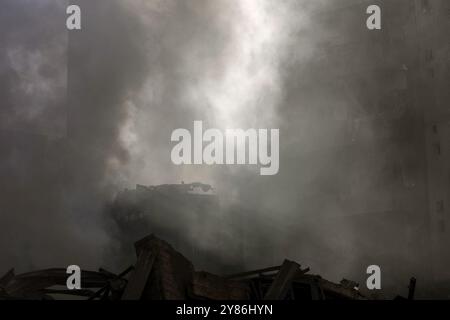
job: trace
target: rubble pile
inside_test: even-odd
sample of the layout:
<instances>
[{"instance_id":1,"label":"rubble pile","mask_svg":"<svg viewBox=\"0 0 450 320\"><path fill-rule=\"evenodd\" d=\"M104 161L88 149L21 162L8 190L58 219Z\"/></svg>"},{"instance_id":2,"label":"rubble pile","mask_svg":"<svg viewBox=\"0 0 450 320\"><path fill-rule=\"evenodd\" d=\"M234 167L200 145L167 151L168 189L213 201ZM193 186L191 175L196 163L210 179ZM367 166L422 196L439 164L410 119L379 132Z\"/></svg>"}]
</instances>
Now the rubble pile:
<instances>
[{"instance_id":1,"label":"rubble pile","mask_svg":"<svg viewBox=\"0 0 450 320\"><path fill-rule=\"evenodd\" d=\"M317 275L309 274L309 268L302 268L297 262L285 260L281 265L227 276L221 276L203 271L195 271L193 264L185 257L166 242L151 234L135 243L137 262L118 275L101 268L97 271L82 271L81 278L82 290L69 290L65 287L67 278L66 270L61 268L43 270L17 275L11 270L0 278L0 299L31 299L35 300L79 298L90 300L289 300L368 299L359 292L356 283L345 279L338 284L326 280Z\"/></svg>"}]
</instances>

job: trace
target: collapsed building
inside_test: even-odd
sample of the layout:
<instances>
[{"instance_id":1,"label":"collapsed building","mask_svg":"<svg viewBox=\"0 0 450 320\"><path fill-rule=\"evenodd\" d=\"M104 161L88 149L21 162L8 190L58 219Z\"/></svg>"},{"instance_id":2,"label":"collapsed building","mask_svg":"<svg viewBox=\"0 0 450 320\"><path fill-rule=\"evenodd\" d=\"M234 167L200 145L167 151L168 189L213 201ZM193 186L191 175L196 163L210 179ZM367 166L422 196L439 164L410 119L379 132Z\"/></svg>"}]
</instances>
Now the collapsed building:
<instances>
[{"instance_id":1,"label":"collapsed building","mask_svg":"<svg viewBox=\"0 0 450 320\"><path fill-rule=\"evenodd\" d=\"M192 260L194 264L200 268L220 274L234 272L245 269L254 269L262 265L274 265L284 258L277 249L284 244L275 243L274 238L268 243L267 234L286 232L274 222L276 215L265 214L241 203L237 205L224 204L220 202L219 191L210 185L198 182L190 183L183 183L177 184L167 184L151 186L138 185L133 189L126 189L119 193L106 211L106 220L111 222L110 233L116 244L115 251L108 255L116 259L112 264L121 266L128 265L134 258L129 249L137 238L141 238L151 233L163 238Z\"/></svg>"},{"instance_id":2,"label":"collapsed building","mask_svg":"<svg viewBox=\"0 0 450 320\"><path fill-rule=\"evenodd\" d=\"M137 185L135 190L125 190L118 195L107 211L116 228L114 232L119 244L117 256L124 261L137 261L117 274L102 268L97 271L81 271L81 290L69 290L66 285L68 275L65 268L53 268L16 275L13 268L0 278L0 299L30 299L37 300L77 298L92 300L267 300L319 300L340 299L364 300L370 298L359 291L359 286L356 282L344 279L339 283L328 281L320 276L309 273L309 268L302 268L298 263L285 259L281 265L227 275L218 275L217 270L233 270L218 256L211 256L211 252L194 246L214 238L213 244L208 243L209 249L226 245L229 252L232 247L231 241L226 239L226 233L209 235L208 224L224 224L228 223L220 213L218 200L214 188L209 185L200 183L182 184L151 186ZM192 255L197 261L208 262L216 272L197 271L192 262L179 252ZM413 299L416 281L412 279L408 298ZM169 243L152 234L162 235L172 243L179 251L175 250ZM130 249L135 237L142 237L140 241L134 243L135 253ZM238 246L230 254L242 254L242 248ZM172 223L175 219L179 223ZM234 239L237 243L241 239Z\"/></svg>"},{"instance_id":3,"label":"collapsed building","mask_svg":"<svg viewBox=\"0 0 450 320\"><path fill-rule=\"evenodd\" d=\"M117 251L113 254L121 259L118 263L125 263L133 258L129 248L137 238L141 238L151 233L155 234L165 239L191 258L194 262L204 268L216 270L229 267L226 257L221 257L218 253L229 252L236 257L238 251L233 249L233 239L227 236L226 229L227 221L224 213L220 208L219 201L214 188L210 185L197 182L196 183L166 184L154 186L136 185L136 189L126 189L118 194L113 202L107 209L107 220L112 221L112 236L118 245Z\"/></svg>"},{"instance_id":4,"label":"collapsed building","mask_svg":"<svg viewBox=\"0 0 450 320\"><path fill-rule=\"evenodd\" d=\"M208 225L230 223L222 216L215 189L209 185L195 182L190 184L168 184L156 186L147 186L137 185L135 190L125 190L119 193L107 211L116 228L114 232L119 244L117 255L127 266L121 273L115 273L103 268L93 271L81 270L81 289L69 290L66 283L69 276L64 268L54 268L20 274L16 275L13 268L0 278L0 299L28 299L37 300L77 298L92 300L276 300L361 300L379 298L359 290L359 284L351 280L343 279L338 283L327 280L318 275L310 273L309 267L304 268L296 262L286 259L281 264L265 268L229 274L219 270L234 270L240 265L235 263L230 269L230 261L221 260L224 256L218 254L214 257L214 250L226 245L229 255L238 255L234 262L239 261L244 258L242 247L236 244L234 251L231 239L227 239L226 233L210 235ZM408 295L408 299L414 299L415 279L411 278ZM208 242L208 249L195 247L202 242ZM202 261L200 269L193 268L199 264L192 262L192 256L194 261ZM242 239L234 239L234 244L240 243ZM169 241L161 240L155 234ZM137 237L143 239L134 242ZM135 253L131 248L134 243ZM175 219L179 223L172 223Z\"/></svg>"},{"instance_id":5,"label":"collapsed building","mask_svg":"<svg viewBox=\"0 0 450 320\"><path fill-rule=\"evenodd\" d=\"M339 284L328 281L317 275L309 274L309 268L302 268L297 262L285 260L281 265L232 275L221 276L204 271L196 271L190 261L166 242L151 234L135 243L135 249L137 257L136 263L119 274L115 274L102 268L97 271L81 271L81 290L69 290L65 287L68 276L63 268L50 269L15 275L12 269L0 279L0 299L64 299L76 297L89 300L253 300L327 300L331 299L348 300L363 300L369 298L360 293L357 283L344 279ZM412 288L409 295L412 300L414 292Z\"/></svg>"}]
</instances>

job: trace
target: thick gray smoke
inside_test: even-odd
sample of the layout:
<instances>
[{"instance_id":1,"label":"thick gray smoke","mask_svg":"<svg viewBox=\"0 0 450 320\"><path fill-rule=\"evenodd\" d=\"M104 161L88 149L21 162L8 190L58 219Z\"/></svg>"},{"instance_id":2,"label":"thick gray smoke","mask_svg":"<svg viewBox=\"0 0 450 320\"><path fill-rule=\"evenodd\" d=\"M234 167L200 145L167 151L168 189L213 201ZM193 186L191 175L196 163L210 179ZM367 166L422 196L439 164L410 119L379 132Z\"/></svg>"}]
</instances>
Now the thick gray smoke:
<instances>
[{"instance_id":1,"label":"thick gray smoke","mask_svg":"<svg viewBox=\"0 0 450 320\"><path fill-rule=\"evenodd\" d=\"M0 263L2 272L8 268L15 267L21 270L54 263L56 255L63 261L68 261L71 254L82 254L71 242L81 243L79 238L73 235L65 214L61 212L59 206L62 194L61 183L64 170L61 146L58 140L64 135L66 112L65 105L67 64L66 60L67 34L60 26L64 21L65 8L61 2L53 1L7 1L2 1L0 13L0 97L1 101L0 120L0 187L2 194L0 198Z\"/></svg>"},{"instance_id":2,"label":"thick gray smoke","mask_svg":"<svg viewBox=\"0 0 450 320\"><path fill-rule=\"evenodd\" d=\"M128 154L118 141L120 128L127 116L125 104L128 95L141 84L148 69L144 57L145 49L140 47L140 39L134 38L144 34L142 26L129 11L117 2L82 3L84 28L91 31L69 36L66 26L66 8L68 3L50 0L46 1L6 1L2 3L1 24L2 30L1 85L2 89L1 146L2 153L1 166L2 179L1 216L1 270L13 267L20 271L42 267L78 263L86 267L98 267L102 261L104 247L109 244L101 215L103 207L114 195L108 178L111 174L110 164L127 161Z\"/></svg>"},{"instance_id":3,"label":"thick gray smoke","mask_svg":"<svg viewBox=\"0 0 450 320\"><path fill-rule=\"evenodd\" d=\"M152 68L142 89L127 102L129 116L121 130L121 141L130 153L130 161L118 168L118 185L149 184L201 181L216 186L224 208L240 208L242 216L238 218L247 226L241 241L254 252L246 258L247 268L276 264L286 257L308 264L316 271L337 280L344 276L363 280L367 266L375 261L389 271L394 282L403 283L402 275L415 273L415 266L403 240L404 233L396 231L405 222L400 220L383 227L384 212L390 212L397 196L391 189L373 187L373 181L389 185L392 179L387 162L403 162L403 154L393 161L391 153L386 152L387 144L373 143L381 128L374 122L387 112L376 107L377 96L402 86L402 79L366 78L363 71L378 56L367 44L343 55L342 44L355 42L370 36L364 29L365 18L363 5L347 10L351 2L333 2L289 1L281 3L270 1L198 1L195 5L172 1L146 6L130 1L130 5L142 19L147 28L148 61ZM280 128L280 173L273 177L260 177L253 168L190 166L175 167L169 160L171 145L167 142L174 128L192 128L193 120L202 120L210 128ZM394 260L411 268L390 269ZM350 73L358 74L351 83L342 76ZM240 238L238 230L231 229L230 237ZM392 113L403 113L401 104ZM385 232L381 240L378 233L381 227ZM220 232L223 226L210 226ZM200 247L208 246L208 242L196 244ZM335 57L333 47L338 48Z\"/></svg>"},{"instance_id":4,"label":"thick gray smoke","mask_svg":"<svg viewBox=\"0 0 450 320\"><path fill-rule=\"evenodd\" d=\"M345 10L350 1L280 1L140 0L76 1L82 8L82 31L65 30L65 3L58 1L3 0L0 15L0 45L1 149L0 170L2 177L0 255L0 270L13 266L26 269L76 261L87 266L98 266L109 239L100 214L103 205L119 190L137 183L146 185L200 181L215 186L225 208L242 208L251 233L245 240L256 252L247 262L249 268L281 263L284 258L294 259L335 280L343 276L362 280L370 263L388 264L392 253L405 251L395 230L404 223L386 226L387 233L380 246L371 232L372 222L356 223L357 219L380 221L369 215L345 218L360 213L389 211L393 196L389 190L372 190L370 181L387 179L384 165L388 157L383 145L367 145L358 138L375 136L379 129L369 120L375 111L370 108L370 101L389 86L402 86L396 80L383 78L349 83L342 79L342 73L362 70L375 55L371 48L350 50L347 56L332 56L333 47L363 37L365 17L362 4L360 14ZM194 120L203 120L206 126L216 128L280 128L280 173L275 176L261 177L253 168L184 166L174 166L170 159L170 133L177 128L191 129ZM349 150L352 143L359 144L357 158ZM387 261L371 261L372 256L380 258L388 250ZM407 281L409 273L400 279L395 272L394 281ZM387 250L385 243L394 244Z\"/></svg>"}]
</instances>

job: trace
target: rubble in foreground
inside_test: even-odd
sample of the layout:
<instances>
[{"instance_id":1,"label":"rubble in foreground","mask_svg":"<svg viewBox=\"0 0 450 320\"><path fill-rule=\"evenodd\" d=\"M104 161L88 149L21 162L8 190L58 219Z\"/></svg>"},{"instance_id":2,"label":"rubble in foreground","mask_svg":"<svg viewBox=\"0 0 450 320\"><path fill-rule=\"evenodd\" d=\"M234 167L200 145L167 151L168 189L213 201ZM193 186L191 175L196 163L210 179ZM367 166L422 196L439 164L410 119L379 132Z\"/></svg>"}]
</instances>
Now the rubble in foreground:
<instances>
[{"instance_id":1,"label":"rubble in foreground","mask_svg":"<svg viewBox=\"0 0 450 320\"><path fill-rule=\"evenodd\" d=\"M80 298L90 300L327 300L331 299L358 300L369 299L359 292L356 283L344 279L339 284L328 281L317 275L309 274L309 268L303 268L294 261L285 260L281 265L227 276L221 276L203 271L196 271L190 261L166 242L151 234L135 243L137 262L118 275L103 269L96 271L82 271L82 290L69 290L65 287L67 278L66 269L60 268L43 270L17 275L11 270L0 279L0 299L31 299L36 300Z\"/></svg>"}]
</instances>

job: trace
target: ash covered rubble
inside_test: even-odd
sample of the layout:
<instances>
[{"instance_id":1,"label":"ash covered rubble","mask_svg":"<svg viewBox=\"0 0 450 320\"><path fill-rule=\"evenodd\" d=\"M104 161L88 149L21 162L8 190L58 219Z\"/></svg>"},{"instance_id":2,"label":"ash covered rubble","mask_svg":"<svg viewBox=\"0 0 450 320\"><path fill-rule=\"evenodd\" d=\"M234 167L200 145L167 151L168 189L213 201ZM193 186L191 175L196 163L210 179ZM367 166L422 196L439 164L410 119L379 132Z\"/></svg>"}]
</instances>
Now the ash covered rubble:
<instances>
[{"instance_id":1,"label":"ash covered rubble","mask_svg":"<svg viewBox=\"0 0 450 320\"><path fill-rule=\"evenodd\" d=\"M67 277L66 270L62 268L49 269L16 275L12 269L0 279L0 299L64 299L76 297L89 300L316 300L339 299L363 300L368 299L355 288L358 284L345 279L339 284L328 281L317 275L309 274L309 268L302 268L297 262L285 260L281 265L227 276L221 276L203 271L196 271L192 263L169 244L151 234L135 243L135 249L137 257L136 263L119 274L115 274L104 269L97 271L82 271L81 280L82 290L70 290L64 288Z\"/></svg>"}]
</instances>

